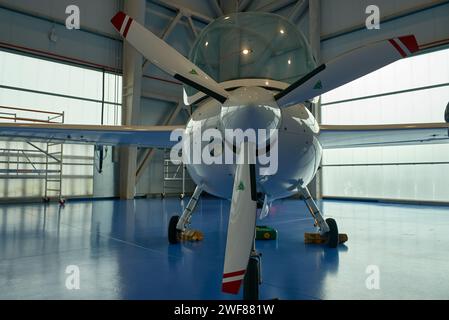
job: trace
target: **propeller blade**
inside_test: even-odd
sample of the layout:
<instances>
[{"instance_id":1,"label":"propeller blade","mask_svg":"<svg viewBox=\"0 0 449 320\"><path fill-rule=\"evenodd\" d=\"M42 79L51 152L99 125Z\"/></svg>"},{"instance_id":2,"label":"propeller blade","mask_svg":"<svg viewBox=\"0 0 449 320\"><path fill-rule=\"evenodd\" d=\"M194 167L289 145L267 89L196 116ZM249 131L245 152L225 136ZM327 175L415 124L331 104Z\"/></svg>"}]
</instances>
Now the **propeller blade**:
<instances>
[{"instance_id":1,"label":"propeller blade","mask_svg":"<svg viewBox=\"0 0 449 320\"><path fill-rule=\"evenodd\" d=\"M158 37L123 12L119 12L110 20L117 30L127 41L147 58L151 62L183 83L189 85L215 99L222 103L226 101L228 97L228 93L222 87L203 71Z\"/></svg>"},{"instance_id":2,"label":"propeller blade","mask_svg":"<svg viewBox=\"0 0 449 320\"><path fill-rule=\"evenodd\" d=\"M286 107L309 100L348 83L401 59L410 56L420 50L414 35L406 36L377 42L351 51L338 57L326 64L322 65L275 96L275 99L280 107Z\"/></svg>"},{"instance_id":3,"label":"propeller blade","mask_svg":"<svg viewBox=\"0 0 449 320\"><path fill-rule=\"evenodd\" d=\"M234 186L229 221L227 239L222 287L222 292L233 294L238 294L244 278L252 248L255 238L257 194L256 189L256 180L255 165L251 164L247 161L240 161L237 163L245 163L237 165L234 182ZM242 146L241 150L247 150L246 143ZM245 157L246 151L241 152L240 157Z\"/></svg>"}]
</instances>

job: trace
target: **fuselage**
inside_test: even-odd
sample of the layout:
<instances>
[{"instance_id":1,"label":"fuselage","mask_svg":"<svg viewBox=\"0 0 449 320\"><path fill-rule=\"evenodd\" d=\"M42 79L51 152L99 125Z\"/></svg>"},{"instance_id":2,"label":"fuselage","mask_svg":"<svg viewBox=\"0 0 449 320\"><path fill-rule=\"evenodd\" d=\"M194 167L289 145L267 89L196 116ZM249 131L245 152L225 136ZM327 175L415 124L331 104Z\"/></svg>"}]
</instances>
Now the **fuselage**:
<instances>
[{"instance_id":1,"label":"fuselage","mask_svg":"<svg viewBox=\"0 0 449 320\"><path fill-rule=\"evenodd\" d=\"M272 153L277 152L275 171L268 174L261 174L260 168L265 166L256 162L257 184L257 192L267 195L269 201L290 197L297 192L297 188L307 186L313 179L318 169L322 155L322 148L318 139L319 125L309 110L301 103L288 108L280 109L277 138L271 142L271 147L266 151ZM235 164L225 164L185 163L191 177L197 185L201 185L205 191L215 196L228 199L232 198L235 168ZM223 119L223 106L213 99L209 99L200 104L188 122L185 133L186 137L201 136L201 131L212 129L219 130L224 136ZM211 147L211 141L201 141L192 139L188 142L193 150L193 143L201 143L201 151ZM251 118L250 122L261 122ZM254 117L259 116L254 112ZM273 143L277 144L275 149Z\"/></svg>"}]
</instances>

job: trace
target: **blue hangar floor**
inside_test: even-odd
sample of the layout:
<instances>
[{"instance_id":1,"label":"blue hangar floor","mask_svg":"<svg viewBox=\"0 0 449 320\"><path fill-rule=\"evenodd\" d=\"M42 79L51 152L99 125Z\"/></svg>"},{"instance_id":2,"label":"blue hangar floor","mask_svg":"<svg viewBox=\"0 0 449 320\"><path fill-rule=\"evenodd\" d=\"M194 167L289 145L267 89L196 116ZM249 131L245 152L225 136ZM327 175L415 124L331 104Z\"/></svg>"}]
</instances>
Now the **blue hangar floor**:
<instances>
[{"instance_id":1,"label":"blue hangar floor","mask_svg":"<svg viewBox=\"0 0 449 320\"><path fill-rule=\"evenodd\" d=\"M166 232L170 216L181 213L181 205L178 199L159 200L72 202L60 211L56 205L0 205L0 299L230 299L241 298L222 294L220 291L229 202L206 197L201 202L193 219L193 227L205 232L204 242L170 246L167 241ZM439 207L392 205L351 202L324 201L323 206L327 216L336 217L341 232L349 233L349 242L335 251L321 246L304 244L303 233L313 231L312 222L303 203L297 200L288 200L275 203L268 218L260 223L278 228L280 238L276 241L258 241L257 246L263 254L263 282L260 298L302 299L449 299L449 208ZM71 265L79 266L80 290L69 290L65 287L68 276L66 268ZM378 270L379 289L368 289L367 284L375 285Z\"/></svg>"}]
</instances>

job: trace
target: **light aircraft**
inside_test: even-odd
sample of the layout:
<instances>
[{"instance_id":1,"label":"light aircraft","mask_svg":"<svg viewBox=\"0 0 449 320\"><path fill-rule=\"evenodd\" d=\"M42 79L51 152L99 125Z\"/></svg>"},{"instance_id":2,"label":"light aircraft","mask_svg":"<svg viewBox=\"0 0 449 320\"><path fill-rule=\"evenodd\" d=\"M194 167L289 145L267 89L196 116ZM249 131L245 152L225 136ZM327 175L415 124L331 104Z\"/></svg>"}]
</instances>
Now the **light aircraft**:
<instances>
[{"instance_id":1,"label":"light aircraft","mask_svg":"<svg viewBox=\"0 0 449 320\"><path fill-rule=\"evenodd\" d=\"M227 129L277 129L278 166L276 174L260 175L259 164L250 161L256 148L259 154L259 142L244 140L239 146L225 138L223 144L231 147L240 161L234 165L218 164L187 164L187 169L197 186L181 217L175 216L170 221L168 235L170 243L178 243L183 232L187 231L199 197L204 192L231 200L231 206L222 283L223 293L238 294L244 282L244 297L254 299L258 298L260 258L255 249L255 232L258 202L262 207L262 215L266 215L273 201L289 197L299 193L303 196L320 232L327 240L328 245L334 249L339 243L337 222L331 218L325 219L313 199L307 187L319 169L323 148L394 145L448 142L448 123L427 124L351 126L319 125L307 107L314 98L403 58L409 57L419 51L419 47L414 36L402 36L377 42L358 48L310 70L291 83L269 78L241 78L219 83L211 76L125 13L119 12L112 20L113 25L125 39L155 65L183 83L199 92L190 96L184 91L186 103L198 103L198 107L192 115L186 126L104 126L29 124L0 124L0 136L5 139L46 141L57 140L66 143L82 143L102 145L125 145L155 148L171 148L179 142L171 139L173 130L182 128L186 136L193 136L196 130L213 128L221 132ZM246 12L217 19L221 24L245 21ZM280 17L272 15L271 19L278 19L287 30L281 29L282 36L296 28ZM243 49L243 55L248 55L259 48ZM208 32L206 27L201 39L207 38ZM237 47L241 44L230 43L225 46ZM237 48L238 56L243 48ZM311 51L307 45L303 50ZM201 141L205 146L210 142Z\"/></svg>"}]
</instances>

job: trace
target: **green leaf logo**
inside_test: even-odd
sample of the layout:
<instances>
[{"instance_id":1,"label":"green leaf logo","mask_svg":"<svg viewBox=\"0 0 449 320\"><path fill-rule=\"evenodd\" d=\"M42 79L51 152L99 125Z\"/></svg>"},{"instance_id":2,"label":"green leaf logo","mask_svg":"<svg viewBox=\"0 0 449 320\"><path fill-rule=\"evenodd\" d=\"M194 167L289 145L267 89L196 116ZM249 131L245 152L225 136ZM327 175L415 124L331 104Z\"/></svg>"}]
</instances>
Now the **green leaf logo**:
<instances>
[{"instance_id":1,"label":"green leaf logo","mask_svg":"<svg viewBox=\"0 0 449 320\"><path fill-rule=\"evenodd\" d=\"M244 191L245 189L244 183L242 182L240 182L240 183L237 189L239 190L237 191Z\"/></svg>"},{"instance_id":2,"label":"green leaf logo","mask_svg":"<svg viewBox=\"0 0 449 320\"><path fill-rule=\"evenodd\" d=\"M315 84L314 89L315 90L319 90L323 89L323 86L321 80L320 80Z\"/></svg>"},{"instance_id":3,"label":"green leaf logo","mask_svg":"<svg viewBox=\"0 0 449 320\"><path fill-rule=\"evenodd\" d=\"M194 69L193 68L190 72L190 74L194 75L198 75L198 72Z\"/></svg>"}]
</instances>

